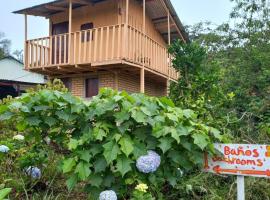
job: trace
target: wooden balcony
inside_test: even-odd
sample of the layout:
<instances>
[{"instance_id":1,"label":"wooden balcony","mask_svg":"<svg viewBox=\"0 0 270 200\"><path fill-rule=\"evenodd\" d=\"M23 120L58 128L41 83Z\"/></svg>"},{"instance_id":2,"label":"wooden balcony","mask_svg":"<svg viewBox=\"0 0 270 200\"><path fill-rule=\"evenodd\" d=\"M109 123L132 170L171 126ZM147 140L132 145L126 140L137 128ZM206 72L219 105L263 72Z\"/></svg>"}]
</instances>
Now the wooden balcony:
<instances>
[{"instance_id":1,"label":"wooden balcony","mask_svg":"<svg viewBox=\"0 0 270 200\"><path fill-rule=\"evenodd\" d=\"M146 70L168 78L175 81L178 77L178 73L171 67L171 60L167 51L167 47L160 44L130 25L119 24L117 25L101 27L88 30L57 35L36 39L26 41L25 46L25 68L28 70L35 71L40 73L56 75L65 72L70 73L81 70L100 67L106 68L107 66L112 65L125 64L125 67L144 67Z\"/></svg>"}]
</instances>

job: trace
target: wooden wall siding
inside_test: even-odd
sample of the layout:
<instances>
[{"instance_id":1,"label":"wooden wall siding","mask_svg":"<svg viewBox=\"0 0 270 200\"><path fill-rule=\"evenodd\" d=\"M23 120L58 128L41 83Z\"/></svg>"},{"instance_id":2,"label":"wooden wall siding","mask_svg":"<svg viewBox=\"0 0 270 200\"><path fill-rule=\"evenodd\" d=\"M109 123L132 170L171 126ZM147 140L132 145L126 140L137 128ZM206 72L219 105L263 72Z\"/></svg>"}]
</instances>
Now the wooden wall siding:
<instances>
[{"instance_id":1,"label":"wooden wall siding","mask_svg":"<svg viewBox=\"0 0 270 200\"><path fill-rule=\"evenodd\" d=\"M143 8L142 6L138 1L134 0L130 0L129 7L129 25L130 25L135 28L142 32L143 32ZM164 46L166 46L166 42L165 42L160 34L156 29L152 21L147 15L147 12L145 21L146 29L145 28L146 34L148 36ZM118 23L125 23L125 13L126 9L125 0L121 0L121 1L125 1L120 4L122 12L122 16L121 14L120 19L121 21Z\"/></svg>"},{"instance_id":2,"label":"wooden wall siding","mask_svg":"<svg viewBox=\"0 0 270 200\"><path fill-rule=\"evenodd\" d=\"M94 28L106 26L114 25L118 24L118 7L117 3L114 2L117 0L109 0L107 1L101 2L96 4L85 6L75 9L73 9L72 14L72 32L80 31L80 28L82 24L93 22ZM69 17L68 10L65 12L61 12L63 13L56 14L50 17L50 21L54 24L55 24L63 22L70 20L67 18Z\"/></svg>"}]
</instances>

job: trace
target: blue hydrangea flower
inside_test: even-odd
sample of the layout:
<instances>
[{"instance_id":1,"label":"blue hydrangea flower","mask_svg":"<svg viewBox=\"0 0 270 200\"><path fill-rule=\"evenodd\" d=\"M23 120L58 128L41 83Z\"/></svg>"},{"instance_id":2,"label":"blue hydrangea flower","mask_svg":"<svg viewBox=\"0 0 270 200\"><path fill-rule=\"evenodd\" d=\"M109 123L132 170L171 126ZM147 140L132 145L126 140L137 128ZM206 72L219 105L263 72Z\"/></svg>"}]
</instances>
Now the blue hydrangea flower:
<instances>
[{"instance_id":1,"label":"blue hydrangea flower","mask_svg":"<svg viewBox=\"0 0 270 200\"><path fill-rule=\"evenodd\" d=\"M9 147L8 147L4 145L0 145L0 152L5 153L6 153L10 150Z\"/></svg>"},{"instance_id":2,"label":"blue hydrangea flower","mask_svg":"<svg viewBox=\"0 0 270 200\"><path fill-rule=\"evenodd\" d=\"M137 159L136 164L137 169L141 172L144 173L150 173L155 172L158 168L160 164L161 160L160 156L155 152L150 150L150 151L146 152L149 154L142 156L141 156Z\"/></svg>"},{"instance_id":3,"label":"blue hydrangea flower","mask_svg":"<svg viewBox=\"0 0 270 200\"><path fill-rule=\"evenodd\" d=\"M108 191L104 191L100 193L99 200L117 200L117 196L115 192L112 190L106 190Z\"/></svg>"},{"instance_id":4,"label":"blue hydrangea flower","mask_svg":"<svg viewBox=\"0 0 270 200\"><path fill-rule=\"evenodd\" d=\"M39 168L30 166L26 169L26 173L29 177L30 175L33 179L37 179L41 178L41 170Z\"/></svg>"}]
</instances>

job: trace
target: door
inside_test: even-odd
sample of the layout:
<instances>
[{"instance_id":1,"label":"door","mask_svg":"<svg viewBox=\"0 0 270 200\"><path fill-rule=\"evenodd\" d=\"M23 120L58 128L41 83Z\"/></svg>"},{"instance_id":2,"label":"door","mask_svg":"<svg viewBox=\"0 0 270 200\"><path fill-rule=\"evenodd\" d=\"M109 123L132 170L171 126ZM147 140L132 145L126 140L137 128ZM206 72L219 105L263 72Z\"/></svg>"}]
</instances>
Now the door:
<instances>
[{"instance_id":1,"label":"door","mask_svg":"<svg viewBox=\"0 0 270 200\"><path fill-rule=\"evenodd\" d=\"M99 89L99 83L98 78L89 78L85 80L85 96L86 98L90 98L94 96L98 95Z\"/></svg>"},{"instance_id":2,"label":"door","mask_svg":"<svg viewBox=\"0 0 270 200\"><path fill-rule=\"evenodd\" d=\"M68 40L68 34L66 37L66 40L64 36L63 36L57 37L53 37L52 42L52 63L54 64L58 64L63 63L68 61ZM65 22L54 24L52 26L52 34L53 36L61 34L68 33L69 27L69 22L67 21ZM65 53L64 47L64 43L66 43L66 59L64 62L64 51ZM61 45L60 44L60 37L61 37ZM59 58L59 55L61 57L61 61ZM60 50L60 45L61 47L61 49ZM55 54L56 55L56 59L55 56ZM56 54L55 53L56 50Z\"/></svg>"}]
</instances>

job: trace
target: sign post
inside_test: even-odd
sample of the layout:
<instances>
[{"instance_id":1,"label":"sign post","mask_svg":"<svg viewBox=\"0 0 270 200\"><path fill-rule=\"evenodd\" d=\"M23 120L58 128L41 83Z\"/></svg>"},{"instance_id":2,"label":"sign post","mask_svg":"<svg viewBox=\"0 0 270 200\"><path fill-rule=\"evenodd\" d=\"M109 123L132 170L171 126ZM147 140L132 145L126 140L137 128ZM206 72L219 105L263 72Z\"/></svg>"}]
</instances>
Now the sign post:
<instances>
[{"instance_id":1,"label":"sign post","mask_svg":"<svg viewBox=\"0 0 270 200\"><path fill-rule=\"evenodd\" d=\"M245 187L244 180L244 176L242 176L238 175L237 178L237 200L245 200Z\"/></svg>"},{"instance_id":2,"label":"sign post","mask_svg":"<svg viewBox=\"0 0 270 200\"><path fill-rule=\"evenodd\" d=\"M220 154L212 156L205 154L204 165L204 171L219 174L228 174L237 176L237 196L238 200L245 200L245 193L244 176L263 177L270 178L270 146L266 145L261 145L239 144L215 144L214 146L217 151Z\"/></svg>"}]
</instances>

